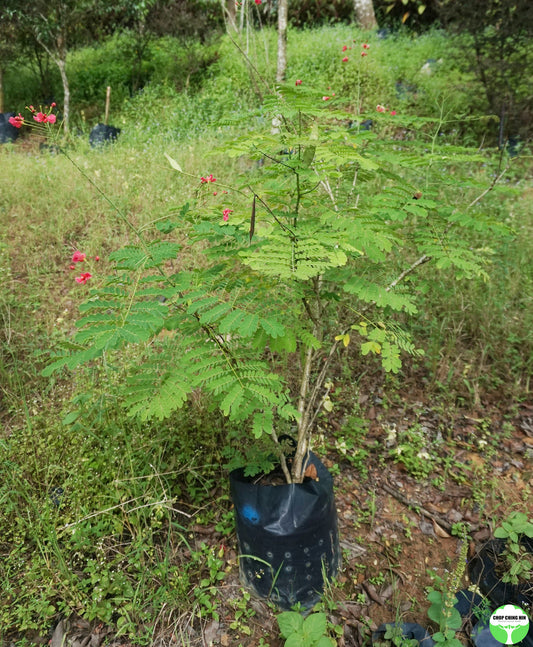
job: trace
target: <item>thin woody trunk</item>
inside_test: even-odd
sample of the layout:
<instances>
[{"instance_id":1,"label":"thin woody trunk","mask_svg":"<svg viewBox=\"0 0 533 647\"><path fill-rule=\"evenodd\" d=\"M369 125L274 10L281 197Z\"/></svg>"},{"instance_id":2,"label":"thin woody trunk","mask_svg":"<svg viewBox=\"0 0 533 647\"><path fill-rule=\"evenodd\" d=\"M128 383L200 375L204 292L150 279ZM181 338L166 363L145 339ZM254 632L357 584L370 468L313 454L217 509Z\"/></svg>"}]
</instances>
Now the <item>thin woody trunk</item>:
<instances>
[{"instance_id":1,"label":"thin woody trunk","mask_svg":"<svg viewBox=\"0 0 533 647\"><path fill-rule=\"evenodd\" d=\"M361 28L369 30L377 28L377 23L374 10L373 0L354 0L354 8L356 21Z\"/></svg>"},{"instance_id":2,"label":"thin woody trunk","mask_svg":"<svg viewBox=\"0 0 533 647\"><path fill-rule=\"evenodd\" d=\"M63 89L63 124L64 132L68 134L69 128L69 122L70 100L70 92L68 79L65 68L65 60L61 59L57 59L56 62L59 68L62 81Z\"/></svg>"},{"instance_id":3,"label":"thin woody trunk","mask_svg":"<svg viewBox=\"0 0 533 647\"><path fill-rule=\"evenodd\" d=\"M236 12L236 4L235 0L222 0L223 7L225 20L226 24L226 29L228 33L237 31Z\"/></svg>"},{"instance_id":4,"label":"thin woody trunk","mask_svg":"<svg viewBox=\"0 0 533 647\"><path fill-rule=\"evenodd\" d=\"M292 482L297 483L302 482L305 469L305 460L307 457L309 449L309 418L307 404L307 398L309 390L311 374L312 362L314 353L312 348L308 348L305 359L298 402L298 412L300 417L298 423L298 431L297 446L294 458L291 472Z\"/></svg>"},{"instance_id":5,"label":"thin woody trunk","mask_svg":"<svg viewBox=\"0 0 533 647\"><path fill-rule=\"evenodd\" d=\"M287 33L288 11L288 0L279 0L278 9L278 39L277 62L277 70L276 79L279 84L285 80L287 62Z\"/></svg>"}]
</instances>

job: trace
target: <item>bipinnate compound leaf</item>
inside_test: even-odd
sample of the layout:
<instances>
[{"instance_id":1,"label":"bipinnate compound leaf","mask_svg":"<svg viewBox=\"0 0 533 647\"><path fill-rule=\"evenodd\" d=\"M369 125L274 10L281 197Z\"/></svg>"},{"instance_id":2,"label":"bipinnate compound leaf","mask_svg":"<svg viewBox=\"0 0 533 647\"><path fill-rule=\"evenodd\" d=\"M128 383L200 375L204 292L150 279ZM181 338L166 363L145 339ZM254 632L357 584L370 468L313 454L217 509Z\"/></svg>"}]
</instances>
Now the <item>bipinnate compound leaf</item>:
<instances>
[{"instance_id":1,"label":"bipinnate compound leaf","mask_svg":"<svg viewBox=\"0 0 533 647\"><path fill-rule=\"evenodd\" d=\"M398 373L401 368L402 364L400 357L400 350L398 346L385 341L382 345L381 350L382 363L383 367L387 372Z\"/></svg>"},{"instance_id":2,"label":"bipinnate compound leaf","mask_svg":"<svg viewBox=\"0 0 533 647\"><path fill-rule=\"evenodd\" d=\"M260 318L260 324L263 329L269 336L273 338L282 337L285 333L285 328L280 322L275 319L271 318Z\"/></svg>"},{"instance_id":3,"label":"bipinnate compound leaf","mask_svg":"<svg viewBox=\"0 0 533 647\"><path fill-rule=\"evenodd\" d=\"M161 420L168 418L173 411L182 407L192 389L191 385L184 380L182 372L178 370L166 374L158 383L154 381L154 375L142 373L129 379L128 392L125 402L130 416L138 416L142 421L154 418Z\"/></svg>"},{"instance_id":4,"label":"bipinnate compound leaf","mask_svg":"<svg viewBox=\"0 0 533 647\"><path fill-rule=\"evenodd\" d=\"M181 247L179 244L168 241L155 241L142 246L130 245L122 247L109 255L109 258L117 263L117 269L126 270L133 270L148 269L161 266L166 261L175 259Z\"/></svg>"}]
</instances>

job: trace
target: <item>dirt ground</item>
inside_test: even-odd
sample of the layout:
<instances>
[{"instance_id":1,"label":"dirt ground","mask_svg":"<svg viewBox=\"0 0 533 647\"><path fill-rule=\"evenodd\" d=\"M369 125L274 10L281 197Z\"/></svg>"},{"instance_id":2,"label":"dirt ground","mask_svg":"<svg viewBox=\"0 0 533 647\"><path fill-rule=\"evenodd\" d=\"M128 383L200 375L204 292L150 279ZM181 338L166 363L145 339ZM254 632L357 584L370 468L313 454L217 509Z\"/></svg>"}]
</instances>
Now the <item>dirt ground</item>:
<instances>
[{"instance_id":1,"label":"dirt ground","mask_svg":"<svg viewBox=\"0 0 533 647\"><path fill-rule=\"evenodd\" d=\"M369 448L363 464L351 461L337 448L324 443L321 458L334 475L343 564L337 579L327 590L323 604L339 647L361 647L370 645L372 632L382 623L398 621L419 623L433 632L437 630L427 618L427 589L433 582L430 572L447 580L457 573L462 540L452 534L452 525L463 521L469 528L468 558L472 557L505 515L513 509L533 513L533 404L521 404L506 413L488 405L481 410L454 410L453 417L434 409L413 398L386 409L380 397L362 403L361 416L371 423L364 436L363 447ZM237 541L235 535L224 537L212 527L191 530L191 536L198 546L205 541L218 549L223 544L226 575L218 589L218 619L174 614L169 610L159 616L153 626L154 644L159 647L188 645L196 647L280 647L285 643L279 636L274 606L251 597L243 612L241 587L238 571ZM124 647L135 647L135 643L114 638L112 630L78 619L71 619L56 626L50 647L96 647L107 644ZM430 453L412 464L396 460L403 432L414 427L427 438ZM470 586L467 567L455 585L460 589ZM432 467L426 477L412 475L413 468L424 470L424 460ZM469 625L458 636L464 645L469 645ZM336 423L332 419L321 421L324 426Z\"/></svg>"}]
</instances>

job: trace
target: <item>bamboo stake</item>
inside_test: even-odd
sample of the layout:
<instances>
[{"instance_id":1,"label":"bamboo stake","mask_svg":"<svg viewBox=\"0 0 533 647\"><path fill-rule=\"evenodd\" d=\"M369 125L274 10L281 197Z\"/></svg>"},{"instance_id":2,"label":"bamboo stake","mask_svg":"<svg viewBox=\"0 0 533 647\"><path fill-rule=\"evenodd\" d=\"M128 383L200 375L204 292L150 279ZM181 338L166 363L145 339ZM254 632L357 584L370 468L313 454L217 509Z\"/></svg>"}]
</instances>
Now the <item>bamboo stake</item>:
<instances>
[{"instance_id":1,"label":"bamboo stake","mask_svg":"<svg viewBox=\"0 0 533 647\"><path fill-rule=\"evenodd\" d=\"M109 116L110 98L111 90L111 86L107 86L106 96L105 111L104 124L106 125L108 124Z\"/></svg>"}]
</instances>

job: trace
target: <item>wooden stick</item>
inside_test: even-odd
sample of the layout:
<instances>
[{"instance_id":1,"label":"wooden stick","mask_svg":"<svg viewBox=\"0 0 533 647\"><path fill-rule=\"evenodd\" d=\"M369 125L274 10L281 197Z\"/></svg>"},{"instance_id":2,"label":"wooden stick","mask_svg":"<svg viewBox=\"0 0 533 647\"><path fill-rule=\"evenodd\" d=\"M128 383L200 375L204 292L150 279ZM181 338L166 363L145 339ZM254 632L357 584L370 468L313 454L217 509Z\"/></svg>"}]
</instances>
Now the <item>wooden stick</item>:
<instances>
[{"instance_id":1,"label":"wooden stick","mask_svg":"<svg viewBox=\"0 0 533 647\"><path fill-rule=\"evenodd\" d=\"M111 90L111 86L107 86L106 96L105 111L104 124L106 125L108 124L109 116L110 98Z\"/></svg>"}]
</instances>

